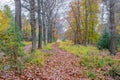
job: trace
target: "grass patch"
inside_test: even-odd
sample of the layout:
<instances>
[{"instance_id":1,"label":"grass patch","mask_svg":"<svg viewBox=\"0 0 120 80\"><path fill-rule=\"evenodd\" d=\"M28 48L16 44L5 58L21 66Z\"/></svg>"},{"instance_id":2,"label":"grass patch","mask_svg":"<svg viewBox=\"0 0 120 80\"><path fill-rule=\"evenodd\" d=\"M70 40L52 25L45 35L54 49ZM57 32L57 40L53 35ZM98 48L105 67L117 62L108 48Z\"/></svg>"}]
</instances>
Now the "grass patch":
<instances>
[{"instance_id":1,"label":"grass patch","mask_svg":"<svg viewBox=\"0 0 120 80\"><path fill-rule=\"evenodd\" d=\"M52 45L55 43L50 43L48 44L43 46L43 50L53 50Z\"/></svg>"},{"instance_id":2,"label":"grass patch","mask_svg":"<svg viewBox=\"0 0 120 80\"><path fill-rule=\"evenodd\" d=\"M29 64L42 66L44 63L45 57L45 53L40 52L40 50L36 50L34 53L30 53L25 56L23 61L24 61L25 64Z\"/></svg>"},{"instance_id":3,"label":"grass patch","mask_svg":"<svg viewBox=\"0 0 120 80\"><path fill-rule=\"evenodd\" d=\"M84 75L89 77L90 79L95 80L101 80L101 79L103 80L105 76L106 75L103 75L107 73L107 77L108 75L110 76L115 79L115 80L119 80L120 79L116 79L113 77L116 77L115 73L111 73L114 71L112 70L117 71L119 71L116 73L120 74L120 71L119 73L120 68L117 67L116 69L116 67L114 68L115 63L116 65L117 63L119 67L120 65L120 60L115 60L113 56L108 55L106 51L100 51L95 47L91 46L85 47L87 46L75 45L70 41L65 41L67 42L60 42L60 44L59 48L60 48L67 51L76 56L80 58L80 61L79 62L82 67L86 69L83 69L83 71ZM107 68L106 67L112 68L107 70L106 71L102 71L103 68ZM102 78L98 77L98 75L102 76Z\"/></svg>"},{"instance_id":4,"label":"grass patch","mask_svg":"<svg viewBox=\"0 0 120 80\"><path fill-rule=\"evenodd\" d=\"M99 51L96 47L88 46L89 47L79 45L75 45L70 41L66 41L68 42L60 42L60 44L59 48L63 49L64 50L68 51L73 54L79 57L81 54L85 54L94 53L98 53Z\"/></svg>"},{"instance_id":5,"label":"grass patch","mask_svg":"<svg viewBox=\"0 0 120 80\"><path fill-rule=\"evenodd\" d=\"M80 64L81 64L90 69L97 68L95 69L103 68L101 67L112 65L114 62L114 60L110 57L103 58L102 56L97 56L90 54L92 55L83 55L80 60Z\"/></svg>"},{"instance_id":6,"label":"grass patch","mask_svg":"<svg viewBox=\"0 0 120 80\"><path fill-rule=\"evenodd\" d=\"M30 41L22 41L22 43L24 46L27 45L31 45L33 43Z\"/></svg>"}]
</instances>

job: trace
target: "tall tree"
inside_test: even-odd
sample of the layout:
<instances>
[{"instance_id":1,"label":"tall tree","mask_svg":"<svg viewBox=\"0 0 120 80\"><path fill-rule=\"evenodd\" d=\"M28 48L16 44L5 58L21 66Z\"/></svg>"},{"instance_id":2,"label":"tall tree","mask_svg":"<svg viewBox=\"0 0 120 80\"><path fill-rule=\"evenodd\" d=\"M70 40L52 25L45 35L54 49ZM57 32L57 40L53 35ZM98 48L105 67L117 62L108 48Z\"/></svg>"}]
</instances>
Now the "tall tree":
<instances>
[{"instance_id":1,"label":"tall tree","mask_svg":"<svg viewBox=\"0 0 120 80\"><path fill-rule=\"evenodd\" d=\"M109 12L110 14L109 18L110 24L110 32L111 36L110 41L110 50L111 54L115 55L116 45L115 40L116 42L116 30L115 17L115 0L110 0L109 5Z\"/></svg>"},{"instance_id":2,"label":"tall tree","mask_svg":"<svg viewBox=\"0 0 120 80\"><path fill-rule=\"evenodd\" d=\"M22 30L21 21L21 0L14 0L15 4L15 19L16 27L17 25L19 29Z\"/></svg>"},{"instance_id":3,"label":"tall tree","mask_svg":"<svg viewBox=\"0 0 120 80\"><path fill-rule=\"evenodd\" d=\"M89 17L88 8L88 0L85 0L85 13L86 19L85 23L86 27L86 36L85 34L86 38L85 44L87 47L88 43L88 15Z\"/></svg>"},{"instance_id":4,"label":"tall tree","mask_svg":"<svg viewBox=\"0 0 120 80\"><path fill-rule=\"evenodd\" d=\"M42 48L42 17L41 13L42 9L40 8L42 8L41 4L41 0L37 0L38 2L38 22L39 30L39 34L38 39L39 37L38 42L38 48Z\"/></svg>"},{"instance_id":5,"label":"tall tree","mask_svg":"<svg viewBox=\"0 0 120 80\"><path fill-rule=\"evenodd\" d=\"M32 50L33 52L36 48L36 25L35 12L35 0L29 0L30 6L30 22L31 26L32 38Z\"/></svg>"}]
</instances>

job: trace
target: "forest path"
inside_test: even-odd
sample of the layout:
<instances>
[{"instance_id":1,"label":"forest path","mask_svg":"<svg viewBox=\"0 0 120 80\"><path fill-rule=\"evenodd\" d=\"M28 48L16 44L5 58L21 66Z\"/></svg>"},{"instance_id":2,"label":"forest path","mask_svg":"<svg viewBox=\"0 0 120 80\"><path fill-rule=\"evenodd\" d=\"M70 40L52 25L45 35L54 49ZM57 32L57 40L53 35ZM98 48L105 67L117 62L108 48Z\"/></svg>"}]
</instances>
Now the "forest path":
<instances>
[{"instance_id":1,"label":"forest path","mask_svg":"<svg viewBox=\"0 0 120 80\"><path fill-rule=\"evenodd\" d=\"M50 51L53 55L47 57L47 59L45 61L44 65L40 67L36 66L30 66L32 67L28 66L25 70L23 70L21 74L16 73L18 72L10 71L1 71L0 74L0 80L90 80L86 77L84 77L83 73L83 69L80 65L79 62L79 58L73 55L68 52L64 51L59 48L59 43L56 43L52 45L53 49L54 50ZM27 51L32 46L28 45L30 46L26 46Z\"/></svg>"},{"instance_id":2,"label":"forest path","mask_svg":"<svg viewBox=\"0 0 120 80\"><path fill-rule=\"evenodd\" d=\"M41 70L42 74L41 75L41 80L88 80L87 78L83 77L82 69L79 64L79 59L73 55L67 52L60 49L59 48L59 43L57 43L53 45L53 55L51 56L46 60L44 65L42 69Z\"/></svg>"}]
</instances>

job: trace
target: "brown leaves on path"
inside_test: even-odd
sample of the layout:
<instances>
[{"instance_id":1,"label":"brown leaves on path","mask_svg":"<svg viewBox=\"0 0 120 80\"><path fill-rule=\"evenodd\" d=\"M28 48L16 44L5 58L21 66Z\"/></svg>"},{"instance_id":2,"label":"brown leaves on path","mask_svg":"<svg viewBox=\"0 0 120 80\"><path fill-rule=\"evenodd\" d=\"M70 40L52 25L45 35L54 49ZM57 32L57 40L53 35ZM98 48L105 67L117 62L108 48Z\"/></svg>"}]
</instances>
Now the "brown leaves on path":
<instances>
[{"instance_id":1,"label":"brown leaves on path","mask_svg":"<svg viewBox=\"0 0 120 80\"><path fill-rule=\"evenodd\" d=\"M54 53L53 56L49 57L45 63L44 67L42 69L43 75L46 79L47 80L87 80L87 78L83 77L83 74L81 68L79 64L79 62L78 58L72 55L67 52L63 51L62 50L58 48L59 44L58 42L57 44L54 44L53 46L53 50L54 48L53 53Z\"/></svg>"},{"instance_id":2,"label":"brown leaves on path","mask_svg":"<svg viewBox=\"0 0 120 80\"><path fill-rule=\"evenodd\" d=\"M55 49L51 52L53 52L53 55L48 57L48 58L45 62L43 66L44 67L39 68L41 67L36 66L32 67L28 67L27 69L23 70L24 71L20 74L15 74L15 72L10 73L12 72L10 71L4 72L0 72L0 78L1 78L0 80L88 80L88 79L86 76L85 78L82 72L82 68L81 68L79 63L79 59L73 55L58 48L59 44L60 43L57 43L53 45L53 49ZM7 74L7 78L6 76Z\"/></svg>"}]
</instances>

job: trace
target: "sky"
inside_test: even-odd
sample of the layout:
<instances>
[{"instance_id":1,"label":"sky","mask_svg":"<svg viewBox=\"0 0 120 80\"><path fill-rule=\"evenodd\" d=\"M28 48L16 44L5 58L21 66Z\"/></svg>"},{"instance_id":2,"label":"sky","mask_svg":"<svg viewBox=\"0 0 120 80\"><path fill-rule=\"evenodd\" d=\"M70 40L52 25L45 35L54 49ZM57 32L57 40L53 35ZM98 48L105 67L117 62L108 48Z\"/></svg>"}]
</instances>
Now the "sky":
<instances>
[{"instance_id":1,"label":"sky","mask_svg":"<svg viewBox=\"0 0 120 80\"><path fill-rule=\"evenodd\" d=\"M66 19L65 19L67 15L67 13L66 13L69 9L69 4L68 6L69 2L73 1L71 0L64 0L64 6L61 7L58 13L60 17L61 20L62 18L61 24L64 26L68 25ZM15 0L0 0L0 9L3 9L4 7L4 5L8 5L12 11L14 15L15 10L14 1ZM23 11L24 15L27 15L28 17L28 13Z\"/></svg>"},{"instance_id":2,"label":"sky","mask_svg":"<svg viewBox=\"0 0 120 80\"><path fill-rule=\"evenodd\" d=\"M3 9L4 7L4 5L9 5L12 11L13 9L14 11L14 2L13 4L14 0L0 0L0 9Z\"/></svg>"}]
</instances>

